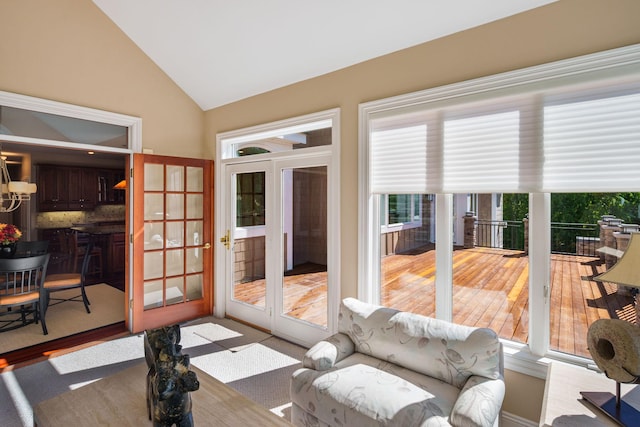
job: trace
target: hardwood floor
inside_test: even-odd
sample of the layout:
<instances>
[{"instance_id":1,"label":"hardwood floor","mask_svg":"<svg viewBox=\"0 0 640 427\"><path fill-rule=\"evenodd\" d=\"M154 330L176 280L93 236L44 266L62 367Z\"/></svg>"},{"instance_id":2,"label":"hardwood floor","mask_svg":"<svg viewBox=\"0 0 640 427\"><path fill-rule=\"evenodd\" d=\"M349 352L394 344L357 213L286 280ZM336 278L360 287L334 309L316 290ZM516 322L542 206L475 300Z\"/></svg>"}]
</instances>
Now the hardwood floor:
<instances>
[{"instance_id":1,"label":"hardwood floor","mask_svg":"<svg viewBox=\"0 0 640 427\"><path fill-rule=\"evenodd\" d=\"M528 338L529 318L528 256L522 252L485 248L457 249L453 253L453 321L471 326L491 327L501 338L526 343ZM551 261L550 314L550 349L590 357L586 344L588 326L598 318L618 318L634 322L635 315L632 296L618 294L616 285L594 281L593 277L605 270L604 263L597 258L552 254ZM435 317L435 251L432 244L407 253L382 258L381 273L383 285L381 289L381 305ZM326 272L292 274L285 277L285 306L288 315L314 323L326 322ZM259 301L264 305L264 281L257 286L254 281L236 286L236 297L251 302Z\"/></svg>"},{"instance_id":2,"label":"hardwood floor","mask_svg":"<svg viewBox=\"0 0 640 427\"><path fill-rule=\"evenodd\" d=\"M119 323L55 340L17 350L2 354L0 354L0 372L4 369L9 367L13 368L40 361L55 355L59 355L71 351L75 350L83 346L89 346L103 341L104 340L128 335L124 322Z\"/></svg>"}]
</instances>

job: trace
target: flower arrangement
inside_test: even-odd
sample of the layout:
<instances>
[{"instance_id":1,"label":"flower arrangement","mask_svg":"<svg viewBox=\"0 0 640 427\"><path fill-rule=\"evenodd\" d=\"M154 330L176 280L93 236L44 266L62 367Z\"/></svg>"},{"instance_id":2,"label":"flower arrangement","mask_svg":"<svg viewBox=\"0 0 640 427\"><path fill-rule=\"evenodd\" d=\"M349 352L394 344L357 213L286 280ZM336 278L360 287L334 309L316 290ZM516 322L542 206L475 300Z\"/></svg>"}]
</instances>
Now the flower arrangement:
<instances>
[{"instance_id":1,"label":"flower arrangement","mask_svg":"<svg viewBox=\"0 0 640 427\"><path fill-rule=\"evenodd\" d=\"M11 224L0 223L0 245L8 245L17 242L21 238L22 234L21 232L15 225Z\"/></svg>"}]
</instances>

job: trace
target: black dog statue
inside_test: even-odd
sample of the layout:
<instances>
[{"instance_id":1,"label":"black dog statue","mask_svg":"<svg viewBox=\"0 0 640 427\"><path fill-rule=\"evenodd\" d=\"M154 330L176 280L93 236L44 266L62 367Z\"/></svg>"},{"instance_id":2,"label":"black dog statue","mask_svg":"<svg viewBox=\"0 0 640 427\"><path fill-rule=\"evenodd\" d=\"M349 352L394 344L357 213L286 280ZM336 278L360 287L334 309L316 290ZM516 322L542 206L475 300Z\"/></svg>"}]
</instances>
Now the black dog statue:
<instances>
[{"instance_id":1,"label":"black dog statue","mask_svg":"<svg viewBox=\"0 0 640 427\"><path fill-rule=\"evenodd\" d=\"M153 427L193 427L192 404L189 392L198 390L199 384L195 373L189 370L189 356L181 353L179 325L165 327L145 331L144 340L145 358L149 370L147 376L147 407L149 419L153 422Z\"/></svg>"}]
</instances>

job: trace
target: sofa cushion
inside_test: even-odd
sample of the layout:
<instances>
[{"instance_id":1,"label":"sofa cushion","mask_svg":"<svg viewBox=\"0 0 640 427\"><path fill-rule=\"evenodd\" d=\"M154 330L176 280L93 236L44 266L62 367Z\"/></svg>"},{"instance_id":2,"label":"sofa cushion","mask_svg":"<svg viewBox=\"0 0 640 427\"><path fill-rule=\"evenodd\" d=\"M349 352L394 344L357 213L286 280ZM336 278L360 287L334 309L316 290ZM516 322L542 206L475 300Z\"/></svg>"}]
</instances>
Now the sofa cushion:
<instances>
[{"instance_id":1,"label":"sofa cushion","mask_svg":"<svg viewBox=\"0 0 640 427\"><path fill-rule=\"evenodd\" d=\"M500 349L500 342L495 332L487 328L473 328L423 316L365 303L352 298L345 298L340 307L338 329L353 341L357 352L372 356L444 381L461 388L471 375L477 375L491 379L501 378Z\"/></svg>"},{"instance_id":2,"label":"sofa cushion","mask_svg":"<svg viewBox=\"0 0 640 427\"><path fill-rule=\"evenodd\" d=\"M330 425L359 426L383 425L412 426L449 426L448 417L461 390L449 384L382 360L359 353L354 354L337 363L333 369L322 371L304 368L297 370L293 375L291 385L291 395L293 402L318 419Z\"/></svg>"}]
</instances>

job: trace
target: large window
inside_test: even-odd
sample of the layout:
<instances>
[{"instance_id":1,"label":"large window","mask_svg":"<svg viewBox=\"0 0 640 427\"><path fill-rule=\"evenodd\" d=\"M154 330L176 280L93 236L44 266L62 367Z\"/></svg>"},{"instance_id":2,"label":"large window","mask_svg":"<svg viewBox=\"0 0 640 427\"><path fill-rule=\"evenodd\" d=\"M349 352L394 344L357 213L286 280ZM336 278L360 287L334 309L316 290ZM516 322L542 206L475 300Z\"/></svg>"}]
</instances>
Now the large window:
<instances>
[{"instance_id":1,"label":"large window","mask_svg":"<svg viewBox=\"0 0 640 427\"><path fill-rule=\"evenodd\" d=\"M573 289L553 280L567 271L588 276L589 281L598 272L573 267L591 262L578 257L578 250L599 239L582 219L567 218L559 225L552 207L559 194L600 194L604 199L616 192L640 192L640 121L640 46L631 47L500 75L395 98L363 104L360 112L363 119L360 151L363 170L360 205L361 218L368 218L367 231L360 241L362 265L359 289L361 298L384 303L386 267L391 261L375 254L383 254L380 224L389 218L390 194L432 194L435 200L432 223L437 223L433 261L425 261L423 272L434 272L435 316L465 324L491 327L515 349L527 348L531 353L562 358L564 353L588 359L584 346L588 325L596 318L587 314L583 329L576 328L571 338L577 345L563 343L563 334L575 320L560 308L566 306L565 294ZM461 216L454 203L474 193L472 210ZM516 218L504 217L515 203L527 210ZM552 241L565 239L565 251L552 249ZM532 363L522 370L543 376ZM453 236L463 226L464 241L456 241ZM583 304L598 304L597 295L591 295ZM509 247L522 239L522 249ZM492 238L480 237L485 227ZM579 236L566 230L579 227ZM395 199L395 207L409 205ZM396 217L406 219L406 208ZM599 257L589 253L595 265ZM561 239L554 233L564 233Z\"/></svg>"}]
</instances>

